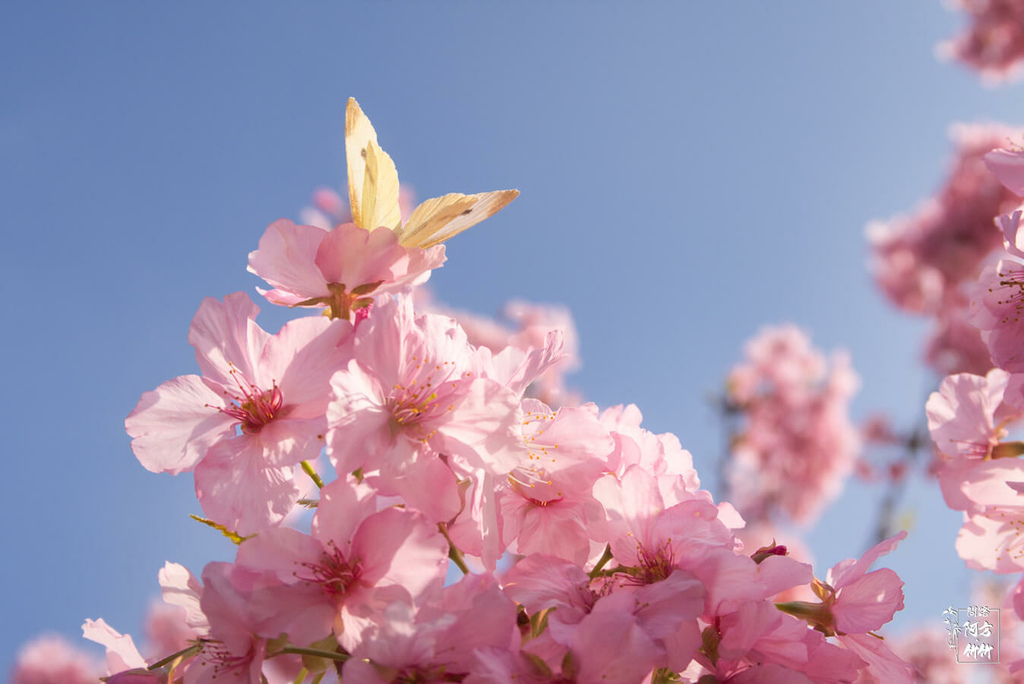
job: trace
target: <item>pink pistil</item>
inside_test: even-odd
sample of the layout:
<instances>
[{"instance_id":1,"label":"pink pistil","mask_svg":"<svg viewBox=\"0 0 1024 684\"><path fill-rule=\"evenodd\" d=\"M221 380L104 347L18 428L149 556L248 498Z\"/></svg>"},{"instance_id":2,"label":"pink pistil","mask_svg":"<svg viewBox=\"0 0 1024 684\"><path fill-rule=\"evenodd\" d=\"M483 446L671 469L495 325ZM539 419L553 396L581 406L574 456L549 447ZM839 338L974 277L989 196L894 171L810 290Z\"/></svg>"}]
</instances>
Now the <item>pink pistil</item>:
<instances>
[{"instance_id":1,"label":"pink pistil","mask_svg":"<svg viewBox=\"0 0 1024 684\"><path fill-rule=\"evenodd\" d=\"M331 541L318 563L305 562L300 565L311 573L311 577L299 577L303 581L320 586L324 593L333 598L342 598L347 595L360 576L362 571L361 564L358 560L348 560Z\"/></svg>"},{"instance_id":2,"label":"pink pistil","mask_svg":"<svg viewBox=\"0 0 1024 684\"><path fill-rule=\"evenodd\" d=\"M414 356L412 360L417 362L416 371L421 371L408 385L394 385L388 401L395 423L402 425L414 424L442 410L451 406L448 402L458 385L457 378L453 381L451 377L455 371L454 363L447 361L436 364L424 374L421 370L424 365L431 365L426 361L418 361Z\"/></svg>"},{"instance_id":3,"label":"pink pistil","mask_svg":"<svg viewBox=\"0 0 1024 684\"><path fill-rule=\"evenodd\" d=\"M201 651L202 655L197 664L201 666L213 665L214 677L227 673L231 673L248 667L252 660L251 650L243 655L237 655L230 652L220 641L203 641Z\"/></svg>"},{"instance_id":4,"label":"pink pistil","mask_svg":"<svg viewBox=\"0 0 1024 684\"><path fill-rule=\"evenodd\" d=\"M644 584L652 584L665 579L671 574L674 568L674 560L670 541L667 541L659 547L650 550L640 544L637 554L639 565L639 574L636 578Z\"/></svg>"},{"instance_id":5,"label":"pink pistil","mask_svg":"<svg viewBox=\"0 0 1024 684\"><path fill-rule=\"evenodd\" d=\"M281 409L283 405L283 396L275 381L272 389L264 391L252 384L242 380L237 372L232 368L232 373L241 392L241 396L236 395L232 399L232 403L225 407L219 408L221 412L240 421L242 432L250 434L258 433L263 426L270 422Z\"/></svg>"}]
</instances>

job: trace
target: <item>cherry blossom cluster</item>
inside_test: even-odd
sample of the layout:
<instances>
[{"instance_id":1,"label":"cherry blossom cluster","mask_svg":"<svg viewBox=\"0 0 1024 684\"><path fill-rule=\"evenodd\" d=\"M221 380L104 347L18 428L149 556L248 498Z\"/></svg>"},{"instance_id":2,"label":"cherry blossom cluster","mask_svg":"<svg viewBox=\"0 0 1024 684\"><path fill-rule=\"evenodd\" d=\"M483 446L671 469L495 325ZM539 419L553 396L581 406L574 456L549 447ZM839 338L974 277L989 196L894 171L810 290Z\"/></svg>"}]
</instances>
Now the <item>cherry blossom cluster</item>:
<instances>
[{"instance_id":1,"label":"cherry blossom cluster","mask_svg":"<svg viewBox=\"0 0 1024 684\"><path fill-rule=\"evenodd\" d=\"M809 338L793 325L765 329L745 346L746 359L733 369L727 380L728 409L742 417L742 426L733 434L728 474L730 500L749 523L768 521L782 513L795 522L810 523L828 502L838 495L859 454L860 434L849 418L849 402L860 384L846 353L835 352L829 360L811 346Z\"/></svg>"},{"instance_id":2,"label":"cherry blossom cluster","mask_svg":"<svg viewBox=\"0 0 1024 684\"><path fill-rule=\"evenodd\" d=\"M941 190L911 214L868 225L872 270L877 284L890 301L901 310L934 318L934 326L925 351L926 362L941 374L964 372L985 373L991 366L987 350L976 329L966 321L970 297L968 291L975 281L986 257L1000 246L1001 236L992 219L1016 206L1018 199L987 170L983 158L986 153L1005 144L1014 131L1006 127L993 125L957 125L950 130L957 149L949 177Z\"/></svg>"},{"instance_id":3,"label":"cherry blossom cluster","mask_svg":"<svg viewBox=\"0 0 1024 684\"><path fill-rule=\"evenodd\" d=\"M1014 575L1024 573L1024 544L1020 533L1024 525L1024 443L1012 437L1024 414L1024 358L1021 351L1020 311L1024 297L1023 235L1020 230L1021 209L1014 209L997 217L995 224L1001 231L1004 251L999 261L984 268L971 294L968 320L978 328L994 367L984 375L960 373L947 376L926 405L929 430L941 457L938 477L947 506L964 513L964 522L956 543L957 551L970 567ZM1017 196L1024 196L1024 150L1000 149L985 155L985 163L1006 188ZM1017 616L1024 619L1023 579L1009 600ZM1018 659L1009 666L1010 673L1024 672L1024 660L1018 652Z\"/></svg>"},{"instance_id":4,"label":"cherry blossom cluster","mask_svg":"<svg viewBox=\"0 0 1024 684\"><path fill-rule=\"evenodd\" d=\"M1024 2L1020 0L953 0L952 6L968 14L970 25L960 36L940 46L942 54L952 57L977 70L985 77L995 80L1000 80L1014 76L1019 73L1021 63L1024 58Z\"/></svg>"},{"instance_id":5,"label":"cherry blossom cluster","mask_svg":"<svg viewBox=\"0 0 1024 684\"><path fill-rule=\"evenodd\" d=\"M538 398L551 406L574 405L582 403L581 395L566 386L565 376L578 370L580 366L578 335L571 312L563 306L533 303L519 300L508 301L497 320L471 312L452 308L436 301L427 286L414 288L415 307L421 311L442 314L458 320L472 345L489 349L496 354L510 346L526 351L533 347L542 347L549 332L556 329L562 332L561 358L546 368L526 391L527 396ZM330 231L352 221L350 208L337 192L328 188L320 188L313 195L312 204L301 211L302 222ZM415 205L414 192L404 184L399 190L399 203L403 220L408 219Z\"/></svg>"},{"instance_id":6,"label":"cherry blossom cluster","mask_svg":"<svg viewBox=\"0 0 1024 684\"><path fill-rule=\"evenodd\" d=\"M506 205L515 191L431 199L401 217L396 173L358 106L351 100L347 120L350 197L348 217L337 196L319 194L317 226L280 220L269 225L249 259L249 269L270 286L258 291L269 303L313 312L270 333L257 324L258 307L245 292L203 301L188 331L200 373L175 378L144 394L125 422L137 460L153 473L193 473L202 520L238 545L234 562L211 562L197 575L171 561L158 573L165 606L145 655L102 620L86 621L85 636L106 646L108 682L134 683L514 681L591 682L911 682L912 671L877 633L903 606L902 580L891 570L870 567L906 537L905 531L830 569L822 580L772 538L744 545L737 536L745 521L729 503L714 503L677 436L646 431L639 408L571 403L559 379L576 344L571 330L550 329L568 317L519 305L507 313L515 328L488 343L447 314L418 309L413 293L446 258L444 240ZM828 373L800 334L784 330L753 348L750 368L734 374L734 397L755 415L768 383L822 426L816 464L804 463L796 470L825 497L853 442L845 425L829 424L857 383L846 362L836 358ZM15 682L41 682L19 669ZM464 573L457 581L446 579L451 566ZM795 517L813 503L792 503ZM313 509L311 524L297 513ZM807 600L789 600L801 588Z\"/></svg>"},{"instance_id":7,"label":"cherry blossom cluster","mask_svg":"<svg viewBox=\"0 0 1024 684\"><path fill-rule=\"evenodd\" d=\"M565 376L578 370L581 366L578 337L571 312L562 306L514 300L507 302L496 319L465 311L453 309L433 301L425 287L415 291L416 304L420 309L449 316L458 320L472 345L489 348L493 353L499 353L509 346L525 351L543 346L547 335L552 330L559 330L562 335L561 357L548 366L526 389L526 396L536 398L553 407L583 404L581 395L566 385Z\"/></svg>"}]
</instances>

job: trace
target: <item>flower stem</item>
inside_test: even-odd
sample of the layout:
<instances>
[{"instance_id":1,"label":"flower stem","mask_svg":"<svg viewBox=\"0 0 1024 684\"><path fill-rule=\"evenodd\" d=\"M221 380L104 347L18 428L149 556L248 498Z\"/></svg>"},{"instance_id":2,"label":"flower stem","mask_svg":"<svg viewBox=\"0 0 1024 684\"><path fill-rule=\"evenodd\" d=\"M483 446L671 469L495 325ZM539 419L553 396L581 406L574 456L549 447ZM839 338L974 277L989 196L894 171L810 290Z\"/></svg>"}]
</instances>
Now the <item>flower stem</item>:
<instances>
[{"instance_id":1,"label":"flower stem","mask_svg":"<svg viewBox=\"0 0 1024 684\"><path fill-rule=\"evenodd\" d=\"M201 645L197 643L189 646L158 661L147 667L148 670L155 670L161 668L177 659L187 657L199 652Z\"/></svg>"},{"instance_id":2,"label":"flower stem","mask_svg":"<svg viewBox=\"0 0 1024 684\"><path fill-rule=\"evenodd\" d=\"M450 544L448 556L451 561L466 575L470 574L470 570L463 559L461 553L458 548Z\"/></svg>"},{"instance_id":3,"label":"flower stem","mask_svg":"<svg viewBox=\"0 0 1024 684\"><path fill-rule=\"evenodd\" d=\"M343 662L347 661L351 656L345 653L334 652L311 648L292 646L286 646L278 652L282 654L288 654L305 655L323 658Z\"/></svg>"},{"instance_id":4,"label":"flower stem","mask_svg":"<svg viewBox=\"0 0 1024 684\"><path fill-rule=\"evenodd\" d=\"M311 464L307 460L303 460L300 464L304 472L307 473L319 489L324 488L324 483Z\"/></svg>"},{"instance_id":5,"label":"flower stem","mask_svg":"<svg viewBox=\"0 0 1024 684\"><path fill-rule=\"evenodd\" d=\"M470 571L464 560L461 552L451 540L447 531L447 527L445 523L439 523L438 528L449 544L448 558L466 575L470 574Z\"/></svg>"},{"instance_id":6,"label":"flower stem","mask_svg":"<svg viewBox=\"0 0 1024 684\"><path fill-rule=\"evenodd\" d=\"M606 548L602 556L598 561L594 568L590 571L589 576L591 579L595 578L607 562L613 558L610 545L606 545Z\"/></svg>"}]
</instances>

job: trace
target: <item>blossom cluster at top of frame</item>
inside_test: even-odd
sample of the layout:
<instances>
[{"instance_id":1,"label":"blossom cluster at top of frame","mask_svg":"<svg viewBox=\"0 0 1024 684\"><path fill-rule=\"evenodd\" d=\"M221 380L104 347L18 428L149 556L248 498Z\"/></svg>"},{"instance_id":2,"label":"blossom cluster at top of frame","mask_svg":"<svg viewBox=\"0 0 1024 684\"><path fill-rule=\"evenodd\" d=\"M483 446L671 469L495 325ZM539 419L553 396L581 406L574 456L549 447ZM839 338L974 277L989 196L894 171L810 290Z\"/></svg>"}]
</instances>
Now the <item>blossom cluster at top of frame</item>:
<instances>
[{"instance_id":1,"label":"blossom cluster at top of frame","mask_svg":"<svg viewBox=\"0 0 1024 684\"><path fill-rule=\"evenodd\" d=\"M976 70L984 77L993 82L999 82L1019 76L1024 60L1024 0L952 0L950 5L968 15L968 25L960 35L940 45L939 50L941 55L953 58Z\"/></svg>"}]
</instances>

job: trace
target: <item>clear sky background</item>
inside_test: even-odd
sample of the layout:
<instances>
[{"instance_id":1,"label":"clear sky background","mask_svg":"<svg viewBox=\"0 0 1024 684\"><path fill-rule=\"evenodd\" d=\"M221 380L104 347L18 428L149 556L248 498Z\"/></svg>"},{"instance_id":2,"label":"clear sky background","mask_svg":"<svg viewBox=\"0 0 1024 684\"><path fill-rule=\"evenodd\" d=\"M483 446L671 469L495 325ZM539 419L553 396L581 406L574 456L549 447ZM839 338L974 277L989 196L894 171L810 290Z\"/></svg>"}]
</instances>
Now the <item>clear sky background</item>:
<instances>
[{"instance_id":1,"label":"clear sky background","mask_svg":"<svg viewBox=\"0 0 1024 684\"><path fill-rule=\"evenodd\" d=\"M1024 122L1023 86L985 87L973 72L935 59L935 44L955 34L963 18L934 2L865 1L853 3L570 2L554 3L48 3L7 4L0 32L0 175L3 390L0 394L5 522L0 528L3 623L0 627L0 672L6 672L20 643L45 630L77 637L82 619L99 617L138 636L146 603L158 594L156 573L168 558L200 572L206 561L231 557L233 545L186 517L198 511L190 477L148 474L131 453L122 422L144 391L196 368L186 329L202 298L252 290L258 281L244 267L266 225L280 217L296 218L314 188L344 184L343 119L346 99L357 96L400 172L421 197L518 187L523 195L500 215L449 242L449 263L430 280L438 298L456 307L494 314L509 297L567 304L577 317L584 367L570 382L602 407L634 401L650 430L676 432L710 485L722 434L707 403L751 336L766 324L797 323L824 349L847 348L863 382L853 413L891 412L904 427L919 419L933 379L918 361L926 326L889 308L866 271L865 223L912 209L942 184L950 161L949 124L961 121ZM919 513L910 537L886 562L906 580L906 608L891 633L924 623L940 628L943 607L966 603L972 577L952 549L959 522L930 484L912 487L907 503ZM833 562L862 553L873 522L878 492L855 485L808 536L821 577ZM259 320L273 330L284 319L276 312Z\"/></svg>"}]
</instances>

